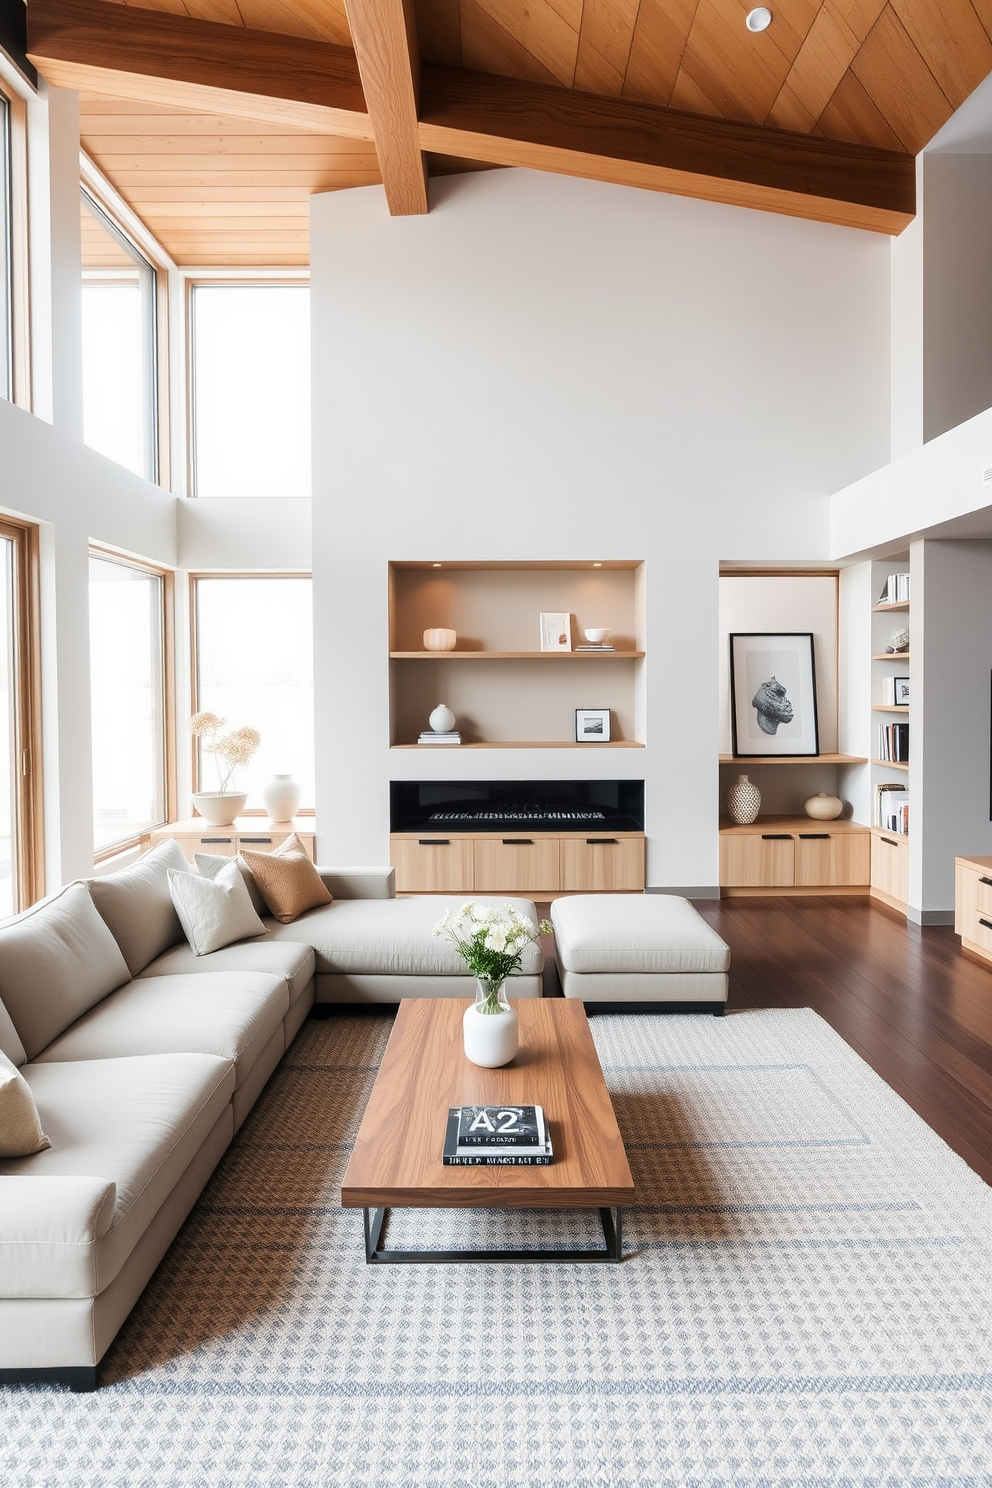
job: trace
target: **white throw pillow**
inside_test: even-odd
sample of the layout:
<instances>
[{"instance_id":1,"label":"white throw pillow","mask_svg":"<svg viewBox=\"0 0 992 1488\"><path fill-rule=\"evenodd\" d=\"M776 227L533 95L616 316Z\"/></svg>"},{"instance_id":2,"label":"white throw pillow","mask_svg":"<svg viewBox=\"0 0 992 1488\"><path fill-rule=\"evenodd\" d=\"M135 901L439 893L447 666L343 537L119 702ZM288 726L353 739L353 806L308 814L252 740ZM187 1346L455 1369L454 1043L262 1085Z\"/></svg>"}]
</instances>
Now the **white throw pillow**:
<instances>
[{"instance_id":1,"label":"white throw pillow","mask_svg":"<svg viewBox=\"0 0 992 1488\"><path fill-rule=\"evenodd\" d=\"M232 860L211 881L196 874L169 869L168 879L172 899L190 945L196 955L203 956L240 940L264 934L265 928L255 911L236 861Z\"/></svg>"},{"instance_id":2,"label":"white throw pillow","mask_svg":"<svg viewBox=\"0 0 992 1488\"><path fill-rule=\"evenodd\" d=\"M43 1133L35 1101L31 1089L14 1064L0 1051L0 1158L27 1156L50 1147L50 1139Z\"/></svg>"},{"instance_id":3,"label":"white throw pillow","mask_svg":"<svg viewBox=\"0 0 992 1488\"><path fill-rule=\"evenodd\" d=\"M240 855L233 858L229 856L196 853L193 858L200 875L214 881L223 868L232 861L237 863L249 894L253 908L261 918L268 914L268 908L256 884L248 865Z\"/></svg>"}]
</instances>

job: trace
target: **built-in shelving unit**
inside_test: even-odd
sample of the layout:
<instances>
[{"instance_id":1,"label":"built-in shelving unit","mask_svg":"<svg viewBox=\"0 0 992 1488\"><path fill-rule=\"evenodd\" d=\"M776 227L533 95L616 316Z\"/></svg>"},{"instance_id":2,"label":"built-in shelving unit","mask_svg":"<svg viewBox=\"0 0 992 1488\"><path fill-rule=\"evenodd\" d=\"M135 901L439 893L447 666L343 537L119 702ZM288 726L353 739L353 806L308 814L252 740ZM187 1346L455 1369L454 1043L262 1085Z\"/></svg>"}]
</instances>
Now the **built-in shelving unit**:
<instances>
[{"instance_id":1,"label":"built-in shelving unit","mask_svg":"<svg viewBox=\"0 0 992 1488\"><path fill-rule=\"evenodd\" d=\"M876 731L884 717L909 719L910 706L882 702L883 680L893 675L893 666L907 670L910 663L910 652L883 649L888 639L885 616L909 617L912 599L894 603L872 604L872 672L871 681L872 745L876 747ZM908 834L875 825L871 835L871 891L873 896L904 913L908 900ZM874 756L871 761L871 778L873 805L876 786L888 780L904 779L908 787L910 771L910 761L884 760ZM872 583L875 594L880 591L888 573L909 570L909 554L902 554L875 562L872 567Z\"/></svg>"}]
</instances>

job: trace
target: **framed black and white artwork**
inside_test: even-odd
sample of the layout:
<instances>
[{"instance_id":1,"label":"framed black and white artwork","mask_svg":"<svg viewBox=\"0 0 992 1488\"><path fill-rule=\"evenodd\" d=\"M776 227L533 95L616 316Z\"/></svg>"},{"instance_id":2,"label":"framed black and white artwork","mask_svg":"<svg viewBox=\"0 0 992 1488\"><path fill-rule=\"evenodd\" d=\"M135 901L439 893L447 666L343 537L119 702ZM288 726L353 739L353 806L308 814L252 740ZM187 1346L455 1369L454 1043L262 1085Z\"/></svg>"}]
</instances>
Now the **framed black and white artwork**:
<instances>
[{"instance_id":1,"label":"framed black and white artwork","mask_svg":"<svg viewBox=\"0 0 992 1488\"><path fill-rule=\"evenodd\" d=\"M611 741L611 712L610 708L602 709L576 708L575 713L575 735L577 743L602 743Z\"/></svg>"},{"instance_id":2,"label":"framed black and white artwork","mask_svg":"<svg viewBox=\"0 0 992 1488\"><path fill-rule=\"evenodd\" d=\"M731 718L734 755L744 758L759 756L815 756L819 754L813 640L813 633L735 633L730 635Z\"/></svg>"},{"instance_id":3,"label":"framed black and white artwork","mask_svg":"<svg viewBox=\"0 0 992 1488\"><path fill-rule=\"evenodd\" d=\"M907 676L898 676L893 679L894 695L894 701L897 706L908 706L910 701L910 678Z\"/></svg>"}]
</instances>

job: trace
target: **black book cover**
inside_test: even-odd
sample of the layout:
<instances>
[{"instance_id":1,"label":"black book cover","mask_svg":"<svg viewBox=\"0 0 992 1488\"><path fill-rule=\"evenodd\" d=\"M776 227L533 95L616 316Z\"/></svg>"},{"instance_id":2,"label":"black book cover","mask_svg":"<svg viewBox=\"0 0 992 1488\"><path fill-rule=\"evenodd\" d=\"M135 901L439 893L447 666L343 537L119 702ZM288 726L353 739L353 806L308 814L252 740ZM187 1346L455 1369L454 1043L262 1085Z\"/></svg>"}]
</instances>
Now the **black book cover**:
<instances>
[{"instance_id":1,"label":"black book cover","mask_svg":"<svg viewBox=\"0 0 992 1488\"><path fill-rule=\"evenodd\" d=\"M532 1147L525 1150L519 1148L503 1146L495 1148L460 1146L458 1140L460 1108L449 1108L442 1158L443 1165L448 1166L462 1165L466 1166L499 1165L510 1166L549 1165L554 1158L549 1134L545 1132L545 1143L538 1148Z\"/></svg>"},{"instance_id":2,"label":"black book cover","mask_svg":"<svg viewBox=\"0 0 992 1488\"><path fill-rule=\"evenodd\" d=\"M491 1106L467 1105L460 1108L458 1143L464 1147L500 1148L513 1146L530 1147L542 1145L545 1138L543 1112L538 1106Z\"/></svg>"}]
</instances>

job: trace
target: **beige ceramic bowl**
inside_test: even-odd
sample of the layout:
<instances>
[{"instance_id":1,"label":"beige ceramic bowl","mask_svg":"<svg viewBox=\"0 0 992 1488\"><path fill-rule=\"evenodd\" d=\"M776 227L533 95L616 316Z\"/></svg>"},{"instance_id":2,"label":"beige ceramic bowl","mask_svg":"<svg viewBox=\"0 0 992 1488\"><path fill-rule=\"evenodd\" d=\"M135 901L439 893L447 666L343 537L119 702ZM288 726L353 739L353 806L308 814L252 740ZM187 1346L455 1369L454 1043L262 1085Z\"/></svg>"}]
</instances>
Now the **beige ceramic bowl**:
<instances>
[{"instance_id":1,"label":"beige ceramic bowl","mask_svg":"<svg viewBox=\"0 0 992 1488\"><path fill-rule=\"evenodd\" d=\"M456 642L456 630L444 628L431 628L424 631L423 641L425 650L440 651L449 651L454 649Z\"/></svg>"}]
</instances>

